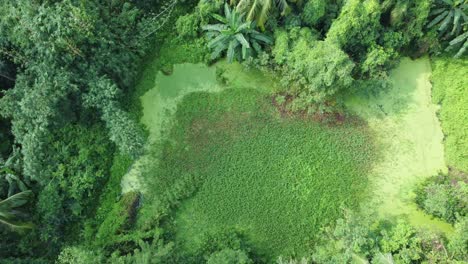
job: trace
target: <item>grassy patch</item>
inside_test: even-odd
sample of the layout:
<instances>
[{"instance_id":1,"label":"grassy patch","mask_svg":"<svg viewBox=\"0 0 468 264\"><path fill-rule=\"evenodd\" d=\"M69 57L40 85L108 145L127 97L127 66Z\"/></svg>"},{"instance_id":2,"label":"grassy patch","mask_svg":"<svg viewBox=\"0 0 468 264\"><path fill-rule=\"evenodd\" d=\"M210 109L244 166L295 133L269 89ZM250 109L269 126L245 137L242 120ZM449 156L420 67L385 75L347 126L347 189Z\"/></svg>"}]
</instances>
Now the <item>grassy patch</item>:
<instances>
[{"instance_id":1,"label":"grassy patch","mask_svg":"<svg viewBox=\"0 0 468 264\"><path fill-rule=\"evenodd\" d=\"M321 226L329 223L341 215L340 206L355 207L365 195L366 173L372 158L372 142L365 125L345 125L337 127L330 127L297 119L280 119L271 104L271 100L261 92L253 90L230 89L220 93L193 93L185 97L177 110L176 123L164 145L159 165L150 171L155 177L148 187L154 195L148 195L146 208L142 208L143 218L165 199L172 197L176 200L189 196L198 188L197 192L180 206L174 222L177 240L183 244L188 251L196 250L205 233L221 231L227 228L235 228L243 232L261 254L272 257L282 254L304 254L310 247L313 237ZM188 186L180 187L186 182Z\"/></svg>"},{"instance_id":2,"label":"grassy patch","mask_svg":"<svg viewBox=\"0 0 468 264\"><path fill-rule=\"evenodd\" d=\"M463 171L468 172L468 131L466 127L468 123L468 59L438 58L433 58L432 61L433 72L432 76L433 88L433 101L441 105L439 116L445 137L445 151L447 164Z\"/></svg>"}]
</instances>

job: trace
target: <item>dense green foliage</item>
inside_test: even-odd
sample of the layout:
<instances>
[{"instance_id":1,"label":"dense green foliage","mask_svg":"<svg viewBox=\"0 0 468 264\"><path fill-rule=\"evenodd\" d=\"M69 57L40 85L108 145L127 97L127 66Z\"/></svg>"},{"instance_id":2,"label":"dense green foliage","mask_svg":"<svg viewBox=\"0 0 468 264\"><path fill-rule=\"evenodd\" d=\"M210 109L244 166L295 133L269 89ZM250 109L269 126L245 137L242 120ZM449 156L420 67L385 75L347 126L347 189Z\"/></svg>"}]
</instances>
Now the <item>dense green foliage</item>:
<instances>
[{"instance_id":1,"label":"dense green foliage","mask_svg":"<svg viewBox=\"0 0 468 264\"><path fill-rule=\"evenodd\" d=\"M18 3L11 1L3 1L0 9L2 18L0 22L0 27L3 33L1 42L3 54L10 56L20 67L14 88L7 91L1 102L3 115L12 119L12 129L16 142L22 145L22 153L24 157L24 174L32 179L41 180L36 172L43 171L44 144L48 132L74 119L79 119L81 113L89 109L101 111L103 119L110 129L113 138L122 151L137 155L142 143L139 135L134 131L136 127L118 105L119 91L129 87L135 74L138 58L145 47L143 41L129 33L130 29L139 29L139 11L128 4L110 4L106 7L93 4L81 5L68 1L53 3L43 3L31 1ZM128 32L126 36L117 32ZM122 69L121 65L127 65L127 69Z\"/></svg>"},{"instance_id":2,"label":"dense green foliage","mask_svg":"<svg viewBox=\"0 0 468 264\"><path fill-rule=\"evenodd\" d=\"M251 0L154 0L124 1L39 0L25 1L4 0L0 3L0 263L270 263L279 256L278 263L454 263L468 259L467 172L466 90L467 0ZM412 226L402 219L395 221L353 211L370 196L368 177L379 152L369 125L348 113L342 100L353 92L378 94L393 83L388 74L402 56L420 57L429 53L433 56L434 101L442 106L439 115L445 136L446 157L450 170L449 176L437 176L420 184L416 190L416 204L426 212L453 224L455 232L447 237ZM202 71L189 71L188 77L174 71L174 65L183 63L216 64L211 68L196 64L211 73L209 81ZM154 129L148 125L149 141L137 119L159 120L164 115L161 138L151 138ZM156 84L160 93L149 98L154 108L144 110L139 98ZM159 71L185 80L171 83L157 79ZM434 56L442 51L442 46L460 59ZM125 188L129 175L134 176L141 184ZM189 93L192 84L206 92ZM225 54L228 62L216 63ZM379 106L386 119L386 106Z\"/></svg>"},{"instance_id":3,"label":"dense green foliage","mask_svg":"<svg viewBox=\"0 0 468 264\"><path fill-rule=\"evenodd\" d=\"M416 201L418 205L430 214L441 218L449 222L453 223L460 219L468 216L468 184L467 186L468 176L460 172L457 172L452 170L449 175L441 175L431 178L420 184L416 191L417 194Z\"/></svg>"},{"instance_id":4,"label":"dense green foliage","mask_svg":"<svg viewBox=\"0 0 468 264\"><path fill-rule=\"evenodd\" d=\"M468 77L466 73L466 68L468 65L468 59L459 59L455 60L444 57L442 58L434 58L432 63L433 71L432 79L433 85L433 101L441 105L439 113L442 129L445 135L445 142L446 160L448 165L465 172L468 172L468 162L466 150L468 149L468 131L464 128L468 122L468 113L467 108L468 102L466 86L468 88Z\"/></svg>"},{"instance_id":5,"label":"dense green foliage","mask_svg":"<svg viewBox=\"0 0 468 264\"><path fill-rule=\"evenodd\" d=\"M461 231L461 234L455 234L450 240L447 247L446 238L439 234L423 229L416 229L403 219L392 221L388 221L376 220L376 216L368 213L361 213L345 212L345 218L337 220L336 225L325 228L321 237L321 241L315 250L312 256L313 261L317 263L427 263L457 263L456 261L464 261L465 253L460 254L460 252L466 252L466 245L461 244L467 239L462 237L466 234L466 227L457 227L457 231Z\"/></svg>"}]
</instances>

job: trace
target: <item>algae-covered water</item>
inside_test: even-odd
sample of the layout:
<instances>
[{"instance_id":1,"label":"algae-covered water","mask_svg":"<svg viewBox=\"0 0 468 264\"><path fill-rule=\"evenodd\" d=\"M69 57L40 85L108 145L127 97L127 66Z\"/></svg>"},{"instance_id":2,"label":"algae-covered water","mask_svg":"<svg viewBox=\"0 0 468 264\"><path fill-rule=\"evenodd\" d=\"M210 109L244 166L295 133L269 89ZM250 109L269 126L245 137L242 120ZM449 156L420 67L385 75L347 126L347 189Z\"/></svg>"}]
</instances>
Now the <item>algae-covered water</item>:
<instances>
[{"instance_id":1,"label":"algae-covered water","mask_svg":"<svg viewBox=\"0 0 468 264\"><path fill-rule=\"evenodd\" d=\"M382 158L376 164L370 177L373 189L372 202L383 217L406 215L410 222L416 226L429 226L447 232L451 232L452 228L449 224L432 218L417 208L413 200L415 195L412 191L417 183L426 178L435 175L439 172L446 172L447 168L444 161L443 135L436 113L437 107L431 102L431 84L429 80L431 73L430 63L428 57L416 60L403 59L398 67L391 72L390 78L393 85L391 89L375 97L363 97L355 96L349 99L346 104L353 111L366 120L377 136L377 142L382 151Z\"/></svg>"},{"instance_id":2,"label":"algae-covered water","mask_svg":"<svg viewBox=\"0 0 468 264\"><path fill-rule=\"evenodd\" d=\"M141 98L143 110L143 115L141 121L146 127L149 132L148 142L146 148L147 155L144 155L134 163L130 170L124 177L122 181L122 191L125 193L134 190L145 192L146 188L141 178L142 171L147 168L149 164L153 165L158 162L156 153L157 145L162 139L162 135L170 129L171 125L172 117L176 111L177 105L184 96L190 93L200 91L215 92L220 91L221 87L217 84L216 77L216 69L213 67L208 67L203 64L187 64L175 64L172 75L165 75L160 71L156 76L152 88L147 91Z\"/></svg>"}]
</instances>

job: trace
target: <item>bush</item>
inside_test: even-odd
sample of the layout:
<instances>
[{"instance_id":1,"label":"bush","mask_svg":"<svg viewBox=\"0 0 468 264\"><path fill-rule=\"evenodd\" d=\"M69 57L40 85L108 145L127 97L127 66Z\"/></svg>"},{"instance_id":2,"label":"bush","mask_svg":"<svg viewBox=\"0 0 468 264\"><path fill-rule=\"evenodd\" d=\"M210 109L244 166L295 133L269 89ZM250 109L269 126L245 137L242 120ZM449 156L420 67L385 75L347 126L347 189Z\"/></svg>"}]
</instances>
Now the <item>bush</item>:
<instances>
[{"instance_id":1,"label":"bush","mask_svg":"<svg viewBox=\"0 0 468 264\"><path fill-rule=\"evenodd\" d=\"M81 247L65 247L61 252L57 259L56 264L80 264L99 263L103 263L103 256L98 252L92 251L88 249Z\"/></svg>"},{"instance_id":2,"label":"bush","mask_svg":"<svg viewBox=\"0 0 468 264\"><path fill-rule=\"evenodd\" d=\"M379 1L375 0L367 0L363 1L359 0L350 0L345 3L338 18L333 23L327 34L327 39L337 44L357 61L365 55L368 47L372 46L372 44L376 43L381 25L379 20L381 15Z\"/></svg>"},{"instance_id":3,"label":"bush","mask_svg":"<svg viewBox=\"0 0 468 264\"><path fill-rule=\"evenodd\" d=\"M185 38L193 38L197 37L199 28L200 20L199 16L196 14L189 14L180 17L177 19L176 24L177 33L178 33L180 37Z\"/></svg>"},{"instance_id":4,"label":"bush","mask_svg":"<svg viewBox=\"0 0 468 264\"><path fill-rule=\"evenodd\" d=\"M452 253L455 258L463 260L467 260L468 258L468 217L464 216L460 221L455 224L455 230L449 242L448 247L449 251Z\"/></svg>"},{"instance_id":5,"label":"bush","mask_svg":"<svg viewBox=\"0 0 468 264\"><path fill-rule=\"evenodd\" d=\"M107 181L114 148L108 137L105 129L99 125L88 127L82 124L68 125L50 135L45 146L45 150L48 154L43 162L47 165L41 173L41 179L45 183L38 195L37 212L41 225L39 227L42 240L55 243L63 242L63 238L70 238L76 232L72 230L76 221L90 214L94 207L93 201L98 197L101 188Z\"/></svg>"},{"instance_id":6,"label":"bush","mask_svg":"<svg viewBox=\"0 0 468 264\"><path fill-rule=\"evenodd\" d=\"M295 28L288 32L284 31L278 31L274 34L276 39L275 45L272 51L273 58L268 67L272 67L274 71L279 72L282 86L287 89L286 92L294 96L294 100L292 106L292 111L299 111L306 110L310 112L316 110L310 107L315 104L321 104L331 99L340 91L348 89L353 81L351 74L354 67L353 63L345 53L335 44L328 41L316 41L316 34L306 28Z\"/></svg>"},{"instance_id":7,"label":"bush","mask_svg":"<svg viewBox=\"0 0 468 264\"><path fill-rule=\"evenodd\" d=\"M305 24L305 25L309 26L314 27L320 22L325 15L326 14L327 2L329 1L323 0L309 0L305 5L303 10L302 13L302 19Z\"/></svg>"},{"instance_id":8,"label":"bush","mask_svg":"<svg viewBox=\"0 0 468 264\"><path fill-rule=\"evenodd\" d=\"M461 172L459 176L457 176L452 172L448 175L439 175L428 179L419 185L416 191L416 201L418 205L428 213L441 218L448 222L453 223L460 217L465 217L468 213L468 186L465 182L467 178Z\"/></svg>"},{"instance_id":9,"label":"bush","mask_svg":"<svg viewBox=\"0 0 468 264\"><path fill-rule=\"evenodd\" d=\"M466 260L466 224L461 224L459 228L461 235L454 236L449 243L449 251L445 247L445 238L439 234L422 229L418 230L403 219L395 221L377 220L376 215L365 213L358 213L345 211L345 217L337 221L335 227L327 227L320 236L321 240L312 252L313 260L317 263L353 263L357 261L360 263L456 263L457 260Z\"/></svg>"}]
</instances>

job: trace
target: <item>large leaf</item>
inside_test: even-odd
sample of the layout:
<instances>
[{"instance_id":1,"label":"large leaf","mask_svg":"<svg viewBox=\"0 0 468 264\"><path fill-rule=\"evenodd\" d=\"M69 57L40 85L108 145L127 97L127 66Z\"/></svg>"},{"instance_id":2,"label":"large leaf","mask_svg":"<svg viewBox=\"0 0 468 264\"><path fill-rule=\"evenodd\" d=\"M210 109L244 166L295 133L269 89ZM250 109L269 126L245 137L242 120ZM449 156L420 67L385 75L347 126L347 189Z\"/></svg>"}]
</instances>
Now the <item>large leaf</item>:
<instances>
[{"instance_id":1,"label":"large leaf","mask_svg":"<svg viewBox=\"0 0 468 264\"><path fill-rule=\"evenodd\" d=\"M232 14L230 9L228 3L225 3L224 10L226 19L229 20L231 19L231 16Z\"/></svg>"},{"instance_id":2,"label":"large leaf","mask_svg":"<svg viewBox=\"0 0 468 264\"><path fill-rule=\"evenodd\" d=\"M221 32L227 29L226 25L222 24L213 24L209 25L206 25L202 26L202 29L206 31L212 31Z\"/></svg>"},{"instance_id":3,"label":"large leaf","mask_svg":"<svg viewBox=\"0 0 468 264\"><path fill-rule=\"evenodd\" d=\"M443 13L439 15L430 22L427 27L430 28L437 24L441 21L448 15L449 11L444 11Z\"/></svg>"},{"instance_id":4,"label":"large leaf","mask_svg":"<svg viewBox=\"0 0 468 264\"><path fill-rule=\"evenodd\" d=\"M243 34L238 33L238 34L235 35L235 38L238 40L241 45L247 47L245 48L250 48L250 44L249 43L245 38Z\"/></svg>"},{"instance_id":5,"label":"large leaf","mask_svg":"<svg viewBox=\"0 0 468 264\"><path fill-rule=\"evenodd\" d=\"M212 60L216 59L220 56L223 51L227 49L227 46L225 45L220 45L218 46L214 49L213 50L211 54L211 58Z\"/></svg>"},{"instance_id":6,"label":"large leaf","mask_svg":"<svg viewBox=\"0 0 468 264\"><path fill-rule=\"evenodd\" d=\"M4 200L0 201L0 211L3 210L10 210L17 207L21 206L25 204L31 199L33 194L32 191L27 190L29 191L24 191L16 194Z\"/></svg>"},{"instance_id":7,"label":"large leaf","mask_svg":"<svg viewBox=\"0 0 468 264\"><path fill-rule=\"evenodd\" d=\"M450 41L449 45L451 45L451 46L459 44L459 43L464 41L464 40L468 39L468 31L464 33L454 39Z\"/></svg>"},{"instance_id":8,"label":"large leaf","mask_svg":"<svg viewBox=\"0 0 468 264\"><path fill-rule=\"evenodd\" d=\"M454 14L454 12L452 9L447 16L443 21L441 24L440 28L439 26L439 31L443 32L448 26Z\"/></svg>"},{"instance_id":9,"label":"large leaf","mask_svg":"<svg viewBox=\"0 0 468 264\"><path fill-rule=\"evenodd\" d=\"M227 52L227 56L228 62L233 62L235 55L235 50L236 48L239 44L239 42L235 40L231 40L229 44L229 46Z\"/></svg>"},{"instance_id":10,"label":"large leaf","mask_svg":"<svg viewBox=\"0 0 468 264\"><path fill-rule=\"evenodd\" d=\"M263 34L259 33L257 34L252 34L252 36L251 37L266 44L272 44L273 42L273 40L269 37Z\"/></svg>"},{"instance_id":11,"label":"large leaf","mask_svg":"<svg viewBox=\"0 0 468 264\"><path fill-rule=\"evenodd\" d=\"M252 46L257 53L260 53L262 50L260 45L254 40L252 42Z\"/></svg>"},{"instance_id":12,"label":"large leaf","mask_svg":"<svg viewBox=\"0 0 468 264\"><path fill-rule=\"evenodd\" d=\"M457 58L458 58L464 54L468 47L468 38L463 45L454 57Z\"/></svg>"},{"instance_id":13,"label":"large leaf","mask_svg":"<svg viewBox=\"0 0 468 264\"><path fill-rule=\"evenodd\" d=\"M12 230L15 231L19 231L25 229L31 229L35 226L32 223L28 222L20 222L7 220L0 217L0 224L2 224L8 227Z\"/></svg>"},{"instance_id":14,"label":"large leaf","mask_svg":"<svg viewBox=\"0 0 468 264\"><path fill-rule=\"evenodd\" d=\"M230 37L228 35L220 34L215 38L210 41L209 41L207 46L210 48L212 48L218 45L226 45L227 43L227 41Z\"/></svg>"},{"instance_id":15,"label":"large leaf","mask_svg":"<svg viewBox=\"0 0 468 264\"><path fill-rule=\"evenodd\" d=\"M456 8L454 17L453 22L453 28L451 32L451 34L454 34L460 27L460 25L459 21L460 23L459 19L460 21L462 11L459 9L457 9Z\"/></svg>"},{"instance_id":16,"label":"large leaf","mask_svg":"<svg viewBox=\"0 0 468 264\"><path fill-rule=\"evenodd\" d=\"M217 20L225 24L227 23L227 19L226 18L221 16L218 14L212 14L213 17Z\"/></svg>"},{"instance_id":17,"label":"large leaf","mask_svg":"<svg viewBox=\"0 0 468 264\"><path fill-rule=\"evenodd\" d=\"M240 25L240 26L236 28L236 33L240 33L245 30L250 28L251 24L252 23L247 22Z\"/></svg>"}]
</instances>

